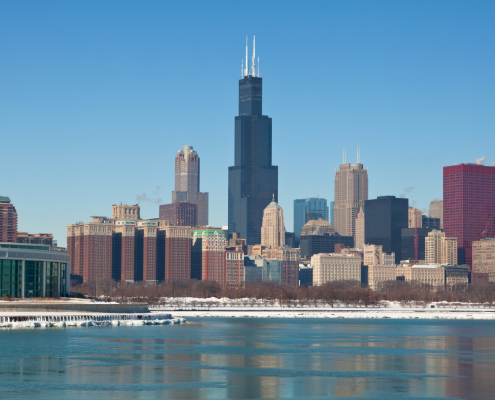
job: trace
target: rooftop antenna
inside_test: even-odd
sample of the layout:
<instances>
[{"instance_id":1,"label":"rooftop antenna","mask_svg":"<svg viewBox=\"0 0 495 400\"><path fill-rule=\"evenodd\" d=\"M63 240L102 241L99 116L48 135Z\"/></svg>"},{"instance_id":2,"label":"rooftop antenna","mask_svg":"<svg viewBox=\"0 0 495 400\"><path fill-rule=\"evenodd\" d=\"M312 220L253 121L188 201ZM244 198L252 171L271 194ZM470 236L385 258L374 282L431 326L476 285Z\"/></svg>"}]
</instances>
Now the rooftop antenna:
<instances>
[{"instance_id":1,"label":"rooftop antenna","mask_svg":"<svg viewBox=\"0 0 495 400\"><path fill-rule=\"evenodd\" d=\"M245 72L245 76L247 76L249 75L248 68L249 68L248 63L248 37L246 34L246 61Z\"/></svg>"},{"instance_id":2,"label":"rooftop antenna","mask_svg":"<svg viewBox=\"0 0 495 400\"><path fill-rule=\"evenodd\" d=\"M244 68L243 61L245 60L242 60L241 63L241 77L244 78Z\"/></svg>"},{"instance_id":3,"label":"rooftop antenna","mask_svg":"<svg viewBox=\"0 0 495 400\"><path fill-rule=\"evenodd\" d=\"M260 76L259 67L259 55L258 58L258 78ZM495 164L494 165L495 167Z\"/></svg>"},{"instance_id":4,"label":"rooftop antenna","mask_svg":"<svg viewBox=\"0 0 495 400\"><path fill-rule=\"evenodd\" d=\"M255 76L256 76L255 63L255 34L253 37L253 48L252 65L252 75Z\"/></svg>"}]
</instances>

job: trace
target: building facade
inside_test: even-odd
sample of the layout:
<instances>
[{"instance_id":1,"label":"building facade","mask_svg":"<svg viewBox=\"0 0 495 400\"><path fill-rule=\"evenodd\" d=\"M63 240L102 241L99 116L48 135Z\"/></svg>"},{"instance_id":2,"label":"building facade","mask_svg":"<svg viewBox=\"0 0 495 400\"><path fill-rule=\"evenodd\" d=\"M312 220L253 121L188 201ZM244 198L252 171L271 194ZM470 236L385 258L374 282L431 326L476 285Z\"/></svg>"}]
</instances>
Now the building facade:
<instances>
[{"instance_id":1,"label":"building facade","mask_svg":"<svg viewBox=\"0 0 495 400\"><path fill-rule=\"evenodd\" d=\"M424 215L422 217L422 226L423 228L427 228L431 230L435 229L436 230L442 230L441 226L442 226L440 218L431 217Z\"/></svg>"},{"instance_id":2,"label":"building facade","mask_svg":"<svg viewBox=\"0 0 495 400\"><path fill-rule=\"evenodd\" d=\"M372 290L377 291L381 291L385 282L390 281L396 281L396 264L391 265L368 265L368 285Z\"/></svg>"},{"instance_id":3,"label":"building facade","mask_svg":"<svg viewBox=\"0 0 495 400\"><path fill-rule=\"evenodd\" d=\"M171 225L178 226L185 226L194 227L198 225L197 221L197 211L198 205L196 204L185 202L178 202L159 206L159 220L169 221Z\"/></svg>"},{"instance_id":4,"label":"building facade","mask_svg":"<svg viewBox=\"0 0 495 400\"><path fill-rule=\"evenodd\" d=\"M495 282L495 238L485 238L479 241L473 241L472 246L472 270L473 274L488 274L488 282Z\"/></svg>"},{"instance_id":5,"label":"building facade","mask_svg":"<svg viewBox=\"0 0 495 400\"><path fill-rule=\"evenodd\" d=\"M458 253L458 262L472 267L472 242L480 240L485 237L495 237L495 166L487 166L475 164L461 164L459 165L443 167L443 228L447 237L457 237Z\"/></svg>"},{"instance_id":6,"label":"building facade","mask_svg":"<svg viewBox=\"0 0 495 400\"><path fill-rule=\"evenodd\" d=\"M410 207L408 210L408 226L409 228L413 228L417 227L421 229L423 220L422 211L416 208Z\"/></svg>"},{"instance_id":7,"label":"building facade","mask_svg":"<svg viewBox=\"0 0 495 400\"><path fill-rule=\"evenodd\" d=\"M226 261L225 265L226 269L226 287L231 288L239 288L244 286L244 278L245 274L244 267L244 252L241 250L232 250L228 249L226 252Z\"/></svg>"},{"instance_id":8,"label":"building facade","mask_svg":"<svg viewBox=\"0 0 495 400\"><path fill-rule=\"evenodd\" d=\"M355 166L345 162L340 165L340 169L335 171L335 192L334 219L336 232L344 236L351 236L355 237L355 221L360 210L368 198L368 173L367 169L363 169L363 164L357 162Z\"/></svg>"},{"instance_id":9,"label":"building facade","mask_svg":"<svg viewBox=\"0 0 495 400\"><path fill-rule=\"evenodd\" d=\"M425 260L425 239L432 230L428 228L421 228L412 228L406 228L402 229L401 234L401 260L415 260L415 237L417 231L418 241L418 260Z\"/></svg>"},{"instance_id":10,"label":"building facade","mask_svg":"<svg viewBox=\"0 0 495 400\"><path fill-rule=\"evenodd\" d=\"M235 165L229 168L228 213L229 238L235 232L239 232L241 237L246 239L248 245L261 244L261 229L264 209L270 204L272 197L278 202L278 167L272 165L272 119L262 114L262 79L253 71L244 70L243 77L239 82L239 114L235 119Z\"/></svg>"},{"instance_id":11,"label":"building facade","mask_svg":"<svg viewBox=\"0 0 495 400\"><path fill-rule=\"evenodd\" d=\"M308 198L306 199L298 199L294 200L294 232L296 237L299 238L301 234L302 227L310 220L322 220L329 221L329 208L327 204L327 200L323 198Z\"/></svg>"},{"instance_id":12,"label":"building facade","mask_svg":"<svg viewBox=\"0 0 495 400\"><path fill-rule=\"evenodd\" d=\"M282 272L281 261L274 259L263 259L262 274L262 279L265 283L265 281L270 281L275 282L281 284L282 282Z\"/></svg>"},{"instance_id":13,"label":"building facade","mask_svg":"<svg viewBox=\"0 0 495 400\"><path fill-rule=\"evenodd\" d=\"M424 265L419 265L397 266L396 271L397 277L403 277L403 280L407 282L411 281L415 281L419 283L427 284L437 288L445 287L445 269L439 264L426 264Z\"/></svg>"},{"instance_id":14,"label":"building facade","mask_svg":"<svg viewBox=\"0 0 495 400\"><path fill-rule=\"evenodd\" d=\"M319 286L330 281L335 281L350 280L361 281L361 257L347 254L342 254L331 253L327 254L317 254L311 257L311 265L313 268L313 286Z\"/></svg>"},{"instance_id":15,"label":"building facade","mask_svg":"<svg viewBox=\"0 0 495 400\"><path fill-rule=\"evenodd\" d=\"M188 202L196 205L196 224L192 225L181 225L184 226L204 226L208 225L209 213L209 193L205 192L200 192L200 159L198 153L193 150L193 146L184 145L178 152L175 159L175 189L172 193L172 203Z\"/></svg>"},{"instance_id":16,"label":"building facade","mask_svg":"<svg viewBox=\"0 0 495 400\"><path fill-rule=\"evenodd\" d=\"M365 201L365 244L374 244L383 246L383 251L389 254L395 253L395 263L399 264L401 257L401 230L408 227L408 199L402 198L397 198L394 196L382 196L375 199Z\"/></svg>"},{"instance_id":17,"label":"building facade","mask_svg":"<svg viewBox=\"0 0 495 400\"><path fill-rule=\"evenodd\" d=\"M450 237L446 237L444 232L433 230L427 234L429 235L425 239L425 262L429 264L440 264L457 265L457 238Z\"/></svg>"},{"instance_id":18,"label":"building facade","mask_svg":"<svg viewBox=\"0 0 495 400\"><path fill-rule=\"evenodd\" d=\"M37 298L42 297L57 298L70 295L70 269L69 256L66 249L42 245L0 243L0 269L2 273L0 277L0 297L25 298Z\"/></svg>"},{"instance_id":19,"label":"building facade","mask_svg":"<svg viewBox=\"0 0 495 400\"><path fill-rule=\"evenodd\" d=\"M354 248L354 238L349 236L331 235L325 234L323 235L315 235L301 236L300 241L300 256L306 258L311 258L313 255L321 253L334 253L336 250L336 245L341 244L345 247L350 248Z\"/></svg>"},{"instance_id":20,"label":"building facade","mask_svg":"<svg viewBox=\"0 0 495 400\"><path fill-rule=\"evenodd\" d=\"M316 235L322 235L326 234L333 235L336 233L334 228L328 221L324 220L310 220L302 227L301 232L301 236Z\"/></svg>"},{"instance_id":21,"label":"building facade","mask_svg":"<svg viewBox=\"0 0 495 400\"><path fill-rule=\"evenodd\" d=\"M274 247L274 248L285 245L285 230L283 212L282 208L277 204L273 198L272 202L265 208L263 215L263 221L261 229L261 245L270 248Z\"/></svg>"},{"instance_id":22,"label":"building facade","mask_svg":"<svg viewBox=\"0 0 495 400\"><path fill-rule=\"evenodd\" d=\"M226 270L226 251L227 243L224 231L220 228L205 227L191 230L192 242L192 258L191 262L192 274L193 279L213 281L218 282L222 287L226 286L227 271Z\"/></svg>"},{"instance_id":23,"label":"building facade","mask_svg":"<svg viewBox=\"0 0 495 400\"><path fill-rule=\"evenodd\" d=\"M364 245L363 250L363 264L368 266L373 265L395 265L395 253L388 254L383 251L383 245Z\"/></svg>"},{"instance_id":24,"label":"building facade","mask_svg":"<svg viewBox=\"0 0 495 400\"><path fill-rule=\"evenodd\" d=\"M428 212L428 217L433 218L437 218L440 220L440 224L438 229L443 229L443 200L432 200L430 204Z\"/></svg>"},{"instance_id":25,"label":"building facade","mask_svg":"<svg viewBox=\"0 0 495 400\"><path fill-rule=\"evenodd\" d=\"M285 285L294 286L294 287L298 286L298 274L300 258L300 248L291 248L284 246L282 246L278 248L268 248L263 251L262 255L264 259L278 259L281 263L281 284Z\"/></svg>"},{"instance_id":26,"label":"building facade","mask_svg":"<svg viewBox=\"0 0 495 400\"><path fill-rule=\"evenodd\" d=\"M50 246L54 246L54 239L52 234L42 233L30 234L26 232L17 232L17 243L34 244L41 244Z\"/></svg>"},{"instance_id":27,"label":"building facade","mask_svg":"<svg viewBox=\"0 0 495 400\"><path fill-rule=\"evenodd\" d=\"M331 201L330 203L329 210L329 221L332 226L334 226L334 209L335 201Z\"/></svg>"},{"instance_id":28,"label":"building facade","mask_svg":"<svg viewBox=\"0 0 495 400\"><path fill-rule=\"evenodd\" d=\"M363 207L361 207L356 219L355 224L355 247L358 248L363 248L365 243L365 217Z\"/></svg>"},{"instance_id":29,"label":"building facade","mask_svg":"<svg viewBox=\"0 0 495 400\"><path fill-rule=\"evenodd\" d=\"M8 242L17 243L17 237L18 217L17 212L14 206L11 202L9 197L0 196L0 242Z\"/></svg>"}]
</instances>

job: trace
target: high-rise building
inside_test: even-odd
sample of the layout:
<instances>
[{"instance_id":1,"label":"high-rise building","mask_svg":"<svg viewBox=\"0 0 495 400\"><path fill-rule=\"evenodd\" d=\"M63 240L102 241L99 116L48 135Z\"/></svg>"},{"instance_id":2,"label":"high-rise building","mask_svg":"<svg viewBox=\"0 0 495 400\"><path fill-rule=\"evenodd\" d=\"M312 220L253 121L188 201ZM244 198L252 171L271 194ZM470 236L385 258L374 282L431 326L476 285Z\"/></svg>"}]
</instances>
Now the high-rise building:
<instances>
[{"instance_id":1,"label":"high-rise building","mask_svg":"<svg viewBox=\"0 0 495 400\"><path fill-rule=\"evenodd\" d=\"M193 279L213 281L217 282L224 288L226 284L226 249L227 243L224 231L220 228L205 227L207 228L199 228L191 230L192 240L192 251L191 266Z\"/></svg>"},{"instance_id":2,"label":"high-rise building","mask_svg":"<svg viewBox=\"0 0 495 400\"><path fill-rule=\"evenodd\" d=\"M294 200L294 232L296 237L299 238L301 235L301 229L308 221L313 220L318 220L320 219L328 221L329 217L329 208L327 205L327 200L323 198L309 198L305 199L298 199Z\"/></svg>"},{"instance_id":3,"label":"high-rise building","mask_svg":"<svg viewBox=\"0 0 495 400\"><path fill-rule=\"evenodd\" d=\"M331 201L330 203L329 210L329 221L332 226L334 226L334 209L335 201Z\"/></svg>"},{"instance_id":4,"label":"high-rise building","mask_svg":"<svg viewBox=\"0 0 495 400\"><path fill-rule=\"evenodd\" d=\"M261 245L269 248L283 246L285 243L285 232L283 212L282 208L276 203L274 197L273 198L272 202L265 208L263 216L263 221L261 229Z\"/></svg>"},{"instance_id":5,"label":"high-rise building","mask_svg":"<svg viewBox=\"0 0 495 400\"><path fill-rule=\"evenodd\" d=\"M435 229L436 230L441 230L441 220L440 218L425 216L427 215L422 215L422 228L428 228L431 230Z\"/></svg>"},{"instance_id":6,"label":"high-rise building","mask_svg":"<svg viewBox=\"0 0 495 400\"><path fill-rule=\"evenodd\" d=\"M11 202L9 197L0 196L0 242L17 242L17 212L14 206Z\"/></svg>"},{"instance_id":7,"label":"high-rise building","mask_svg":"<svg viewBox=\"0 0 495 400\"><path fill-rule=\"evenodd\" d=\"M369 265L367 266L376 265L395 265L395 257L394 253L388 254L383 251L383 245L364 245L363 252L363 261L364 265Z\"/></svg>"},{"instance_id":8,"label":"high-rise building","mask_svg":"<svg viewBox=\"0 0 495 400\"><path fill-rule=\"evenodd\" d=\"M336 252L336 245L342 244L343 247L352 248L354 247L354 238L351 236L345 236L324 234L322 235L315 235L301 236L300 241L300 256L302 257L309 258L316 254L323 253L332 253Z\"/></svg>"},{"instance_id":9,"label":"high-rise building","mask_svg":"<svg viewBox=\"0 0 495 400\"><path fill-rule=\"evenodd\" d=\"M239 288L244 286L244 278L245 274L244 265L244 253L242 250L238 250L226 249L226 261L225 265L226 269L226 286L229 288Z\"/></svg>"},{"instance_id":10,"label":"high-rise building","mask_svg":"<svg viewBox=\"0 0 495 400\"><path fill-rule=\"evenodd\" d=\"M333 226L329 222L325 220L310 220L302 227L301 232L301 236L316 235L325 235L323 234L335 235L335 230Z\"/></svg>"},{"instance_id":11,"label":"high-rise building","mask_svg":"<svg viewBox=\"0 0 495 400\"><path fill-rule=\"evenodd\" d=\"M438 229L443 229L443 201L441 200L434 200L430 202L430 204L428 213L428 217L436 218L440 219L440 225Z\"/></svg>"},{"instance_id":12,"label":"high-rise building","mask_svg":"<svg viewBox=\"0 0 495 400\"><path fill-rule=\"evenodd\" d=\"M432 230L425 239L425 259L426 263L431 264L439 263L440 264L457 265L457 238L451 237L446 237L445 233L440 231Z\"/></svg>"},{"instance_id":13,"label":"high-rise building","mask_svg":"<svg viewBox=\"0 0 495 400\"><path fill-rule=\"evenodd\" d=\"M472 266L472 242L477 241L485 237L495 237L495 166L488 166L473 164L459 164L461 165L443 167L443 228L447 237L457 237L458 253L458 263Z\"/></svg>"},{"instance_id":14,"label":"high-rise building","mask_svg":"<svg viewBox=\"0 0 495 400\"><path fill-rule=\"evenodd\" d=\"M272 165L272 119L262 114L262 79L255 72L254 53L253 49L253 61L250 73L246 60L246 66L243 70L242 78L239 82L239 116L235 117L235 165L229 168L228 216L229 236L238 231L241 237L247 239L247 245L259 244L261 240L261 229L264 209L269 205L273 197L278 202L278 167Z\"/></svg>"},{"instance_id":15,"label":"high-rise building","mask_svg":"<svg viewBox=\"0 0 495 400\"><path fill-rule=\"evenodd\" d=\"M415 260L415 242L416 228L404 228L401 232L401 260ZM432 230L431 228L417 228L418 246L418 260L425 260L425 239Z\"/></svg>"},{"instance_id":16,"label":"high-rise building","mask_svg":"<svg viewBox=\"0 0 495 400\"><path fill-rule=\"evenodd\" d=\"M300 252L299 248L291 248L284 246L277 248L269 248L263 250L262 255L264 259L278 259L281 263L281 283L284 285L294 286L298 286L298 275L300 256Z\"/></svg>"},{"instance_id":17,"label":"high-rise building","mask_svg":"<svg viewBox=\"0 0 495 400\"><path fill-rule=\"evenodd\" d=\"M355 246L356 248L360 248L362 249L365 243L365 216L364 212L363 207L361 207L356 219L355 224Z\"/></svg>"},{"instance_id":18,"label":"high-rise building","mask_svg":"<svg viewBox=\"0 0 495 400\"><path fill-rule=\"evenodd\" d=\"M354 165L345 162L344 156L344 163L340 165L340 170L335 170L335 185L334 226L338 234L345 236L351 236L355 237L355 221L360 209L368 198L368 176L367 169L363 169L363 164L359 161Z\"/></svg>"},{"instance_id":19,"label":"high-rise building","mask_svg":"<svg viewBox=\"0 0 495 400\"><path fill-rule=\"evenodd\" d=\"M421 229L423 220L422 215L422 211L416 208L410 207L408 210L408 228L415 228L417 227Z\"/></svg>"},{"instance_id":20,"label":"high-rise building","mask_svg":"<svg viewBox=\"0 0 495 400\"><path fill-rule=\"evenodd\" d=\"M376 199L370 200L366 200L365 205L365 244L374 244L383 246L383 251L389 254L395 252L395 263L399 264L401 257L401 230L408 227L408 199L404 198L397 198L394 196L381 196Z\"/></svg>"},{"instance_id":21,"label":"high-rise building","mask_svg":"<svg viewBox=\"0 0 495 400\"><path fill-rule=\"evenodd\" d=\"M194 227L198 225L197 220L197 211L198 205L193 203L185 202L176 202L171 204L159 205L159 220L169 221L171 225L178 226L185 226Z\"/></svg>"},{"instance_id":22,"label":"high-rise building","mask_svg":"<svg viewBox=\"0 0 495 400\"><path fill-rule=\"evenodd\" d=\"M30 234L26 232L17 232L17 243L34 244L41 244L45 245L54 246L53 234L43 233Z\"/></svg>"},{"instance_id":23,"label":"high-rise building","mask_svg":"<svg viewBox=\"0 0 495 400\"><path fill-rule=\"evenodd\" d=\"M209 211L209 193L205 192L200 192L200 159L197 152L193 150L192 146L185 145L178 152L175 159L175 189L172 193L172 203L188 202L197 205L196 210L196 217L197 225L202 226L208 225ZM190 226L197 226L196 225L188 225Z\"/></svg>"},{"instance_id":24,"label":"high-rise building","mask_svg":"<svg viewBox=\"0 0 495 400\"><path fill-rule=\"evenodd\" d=\"M472 246L472 270L473 274L488 274L488 278L489 282L495 282L495 238L485 238L479 241L473 241Z\"/></svg>"}]
</instances>

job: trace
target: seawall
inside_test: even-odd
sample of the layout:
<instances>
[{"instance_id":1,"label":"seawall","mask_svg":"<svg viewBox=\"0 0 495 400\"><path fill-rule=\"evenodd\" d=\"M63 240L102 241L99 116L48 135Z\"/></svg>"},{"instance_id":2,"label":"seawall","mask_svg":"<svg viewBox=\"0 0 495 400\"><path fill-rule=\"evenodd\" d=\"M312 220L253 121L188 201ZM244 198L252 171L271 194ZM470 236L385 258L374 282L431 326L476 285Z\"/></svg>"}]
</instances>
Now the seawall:
<instances>
[{"instance_id":1,"label":"seawall","mask_svg":"<svg viewBox=\"0 0 495 400\"><path fill-rule=\"evenodd\" d=\"M92 303L64 302L58 302L42 301L38 302L34 301L30 302L18 301L20 302L0 302L0 313L10 313L14 312L19 314L26 313L58 312L71 313L76 312L99 313L116 313L120 314L129 313L149 313L148 304L144 303L115 304L109 303L100 303L96 302Z\"/></svg>"}]
</instances>

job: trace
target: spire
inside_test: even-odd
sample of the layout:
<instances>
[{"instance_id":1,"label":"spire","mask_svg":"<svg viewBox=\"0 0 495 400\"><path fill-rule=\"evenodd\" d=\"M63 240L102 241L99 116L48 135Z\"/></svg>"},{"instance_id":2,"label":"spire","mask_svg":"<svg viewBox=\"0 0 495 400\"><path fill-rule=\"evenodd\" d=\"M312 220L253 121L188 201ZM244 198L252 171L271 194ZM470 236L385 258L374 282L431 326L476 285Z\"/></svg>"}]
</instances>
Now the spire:
<instances>
[{"instance_id":1,"label":"spire","mask_svg":"<svg viewBox=\"0 0 495 400\"><path fill-rule=\"evenodd\" d=\"M246 59L245 74L243 75L247 76L249 75L248 58L248 37L246 34Z\"/></svg>"},{"instance_id":2,"label":"spire","mask_svg":"<svg viewBox=\"0 0 495 400\"><path fill-rule=\"evenodd\" d=\"M255 65L255 34L253 37L253 48L252 65L252 75L255 76L256 76Z\"/></svg>"},{"instance_id":3,"label":"spire","mask_svg":"<svg viewBox=\"0 0 495 400\"><path fill-rule=\"evenodd\" d=\"M274 193L272 195L272 202L275 202Z\"/></svg>"}]
</instances>

